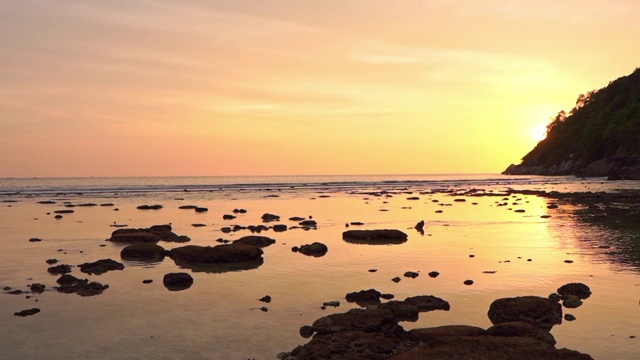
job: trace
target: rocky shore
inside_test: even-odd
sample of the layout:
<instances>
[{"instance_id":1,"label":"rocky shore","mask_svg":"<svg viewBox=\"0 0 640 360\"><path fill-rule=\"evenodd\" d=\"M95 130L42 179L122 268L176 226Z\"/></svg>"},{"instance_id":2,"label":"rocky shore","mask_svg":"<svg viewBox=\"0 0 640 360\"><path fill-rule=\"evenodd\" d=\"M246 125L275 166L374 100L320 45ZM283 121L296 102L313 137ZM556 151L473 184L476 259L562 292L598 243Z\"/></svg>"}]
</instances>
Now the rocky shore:
<instances>
[{"instance_id":1,"label":"rocky shore","mask_svg":"<svg viewBox=\"0 0 640 360\"><path fill-rule=\"evenodd\" d=\"M625 179L632 180L636 180L640 179L640 156L631 156L629 157L620 157L603 159L588 163L583 161L569 160L550 165L541 165L529 166L521 164L512 164L505 169L501 174L508 175L542 175L546 176L569 175L573 175L581 177L606 177L610 180L621 180Z\"/></svg>"},{"instance_id":2,"label":"rocky shore","mask_svg":"<svg viewBox=\"0 0 640 360\"><path fill-rule=\"evenodd\" d=\"M337 313L319 318L311 325L304 325L299 332L304 337L313 337L309 342L290 351L279 354L277 359L286 360L345 359L364 360L473 359L592 359L589 355L563 348L555 348L556 341L550 331L554 326L562 323L563 317L562 307L568 307L566 301L570 299L583 300L592 294L585 284L573 283L564 285L548 297L528 296L497 299L491 305L487 314L493 325L487 329L466 325L452 325L415 329L407 331L400 325L399 321L416 321L420 313L438 310L447 311L451 308L448 302L437 297L425 295L410 297L402 301L392 300L381 304L380 293L373 289L347 294L346 298L366 307L362 309L352 309L344 313ZM566 314L564 319L571 320L573 315ZM559 301L565 299L562 306Z\"/></svg>"}]
</instances>

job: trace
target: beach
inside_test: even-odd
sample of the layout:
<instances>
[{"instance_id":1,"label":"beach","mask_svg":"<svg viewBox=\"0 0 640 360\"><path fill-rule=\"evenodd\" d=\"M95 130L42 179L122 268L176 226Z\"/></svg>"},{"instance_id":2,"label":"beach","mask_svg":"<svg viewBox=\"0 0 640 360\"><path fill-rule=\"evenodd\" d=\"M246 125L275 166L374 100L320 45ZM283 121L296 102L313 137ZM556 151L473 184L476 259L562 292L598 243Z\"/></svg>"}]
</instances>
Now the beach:
<instances>
[{"instance_id":1,"label":"beach","mask_svg":"<svg viewBox=\"0 0 640 360\"><path fill-rule=\"evenodd\" d=\"M400 321L404 330L454 324L491 327L487 312L494 299L530 295L546 297L564 284L578 282L588 285L593 293L579 308L562 310L575 316L575 321L564 321L551 330L559 348L567 348L591 355L594 359L634 359L640 350L640 263L638 234L583 220L578 214L589 205L537 195L526 191L590 192L616 192L640 189L639 181L609 182L599 178L502 176L498 175L371 176L366 177L52 179L0 179L0 286L11 289L0 292L0 358L35 359L45 355L50 359L271 359L309 341L299 335L299 328L331 313L340 313L360 306L346 301L345 294L370 288L394 295L395 299L424 295L436 296L450 302L451 310L422 313L417 321ZM168 257L156 262L126 261L119 254L126 244L107 241L117 229L145 228L170 223L173 232L191 239L185 243L158 241L167 250L187 245L214 246L255 234L247 227L262 225L270 228L259 233L276 241L263 249L263 262L256 267L234 270L183 268ZM71 275L109 285L102 293L91 297L56 292L56 277L47 272L49 258L72 266ZM408 234L406 243L377 245L344 241L343 232L353 230L396 229ZM98 275L82 273L77 265L108 258L124 264L124 268ZM185 271L194 279L188 290L171 291L162 284L164 274ZM322 256L307 256L291 249L316 242L324 243L329 250ZM25 318L13 313L34 307L41 311ZM304 227L292 217L314 220L317 226ZM38 283L46 286L44 293L33 293L28 285ZM276 214L280 220L263 222L263 214ZM139 210L140 205L162 205L158 209ZM275 224L286 225L286 231L274 231ZM418 272L418 277L404 277L406 271ZM339 301L338 307L322 305L329 301ZM413 227L424 220L423 233ZM179 208L190 204L205 210ZM271 301L259 301L268 295Z\"/></svg>"}]
</instances>

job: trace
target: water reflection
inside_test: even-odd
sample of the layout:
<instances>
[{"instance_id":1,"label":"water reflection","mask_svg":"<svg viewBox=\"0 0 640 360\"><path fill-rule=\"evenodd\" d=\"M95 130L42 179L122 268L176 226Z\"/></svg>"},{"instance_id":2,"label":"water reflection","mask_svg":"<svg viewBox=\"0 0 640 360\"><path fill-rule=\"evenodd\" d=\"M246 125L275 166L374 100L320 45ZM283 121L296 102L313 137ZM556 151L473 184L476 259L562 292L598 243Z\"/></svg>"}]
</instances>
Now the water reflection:
<instances>
[{"instance_id":1,"label":"water reflection","mask_svg":"<svg viewBox=\"0 0 640 360\"><path fill-rule=\"evenodd\" d=\"M233 272L257 269L265 262L262 258L261 259L249 261L225 263L195 263L182 260L174 259L175 263L181 268L185 269L189 269L194 272L217 273Z\"/></svg>"}]
</instances>

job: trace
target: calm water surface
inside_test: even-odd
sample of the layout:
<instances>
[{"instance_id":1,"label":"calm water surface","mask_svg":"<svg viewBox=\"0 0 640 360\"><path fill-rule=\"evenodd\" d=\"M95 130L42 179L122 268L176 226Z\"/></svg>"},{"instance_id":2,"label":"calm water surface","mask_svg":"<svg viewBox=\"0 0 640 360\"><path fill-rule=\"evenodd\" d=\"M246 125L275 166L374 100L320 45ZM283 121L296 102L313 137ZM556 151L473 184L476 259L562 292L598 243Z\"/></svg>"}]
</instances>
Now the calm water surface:
<instances>
[{"instance_id":1,"label":"calm water surface","mask_svg":"<svg viewBox=\"0 0 640 360\"><path fill-rule=\"evenodd\" d=\"M504 198L494 196L466 197L467 202L454 202L454 193L474 189L499 192L509 188L569 191L612 191L640 187L639 182L607 182L600 179L509 177L495 175L308 177L55 179L0 179L0 286L26 290L35 281L53 288L57 277L47 274L47 258L74 265L105 258L119 260L122 246L106 242L117 223L137 227L171 223L175 233L191 237L191 244L216 246L218 238L233 240L250 234L247 230L224 235L222 226L261 224L262 213L280 214L283 224L295 225L290 216L313 217L319 229L261 233L278 241L265 249L264 263L256 269L218 273L196 272L179 268L170 258L155 264L124 263L126 269L90 277L74 268L72 275L110 284L104 294L88 298L46 290L42 295L0 293L0 359L190 359L274 359L276 355L308 341L298 336L298 329L320 317L355 307L344 300L345 293L371 288L394 294L397 299L423 294L441 297L451 303L451 311L424 313L417 322L402 323L406 329L451 324L491 326L486 314L491 302L499 297L530 295L546 296L567 282L583 282L591 287L593 294L579 309L564 309L578 319L552 328L558 345L591 354L596 359L636 359L640 349L640 326L640 259L637 235L603 228L578 220L570 204L547 210L548 199L531 196L509 197L507 206L497 206ZM395 228L408 232L409 240L402 245L378 246L349 244L341 240L346 222L364 222L363 229ZM189 271L195 280L190 290L170 292L162 286L163 274L178 271ZM330 247L325 257L315 258L291 252L291 247L318 241ZM113 207L74 207L75 212L56 221L53 211L65 208L65 202L77 205L87 203L114 203ZM390 280L408 270L422 273L417 279L404 278L397 284ZM210 208L205 214L177 208L187 203ZM12 313L34 307L43 311L24 319ZM142 204L162 204L162 210L142 211L135 207ZM221 220L235 208L248 210L233 220ZM323 301L340 300L340 307L321 310ZM418 233L413 227L420 219L426 222L425 234ZM257 300L266 294L274 299L268 305ZM371 192L386 190L389 196L374 196ZM434 279L426 275L434 270L442 274ZM160 242L167 249L182 245ZM471 287L462 284L467 278L475 281ZM32 237L42 238L42 242L28 242ZM155 280L150 284L142 284L143 279ZM56 204L38 204L47 199ZM267 313L258 309L266 305Z\"/></svg>"}]
</instances>

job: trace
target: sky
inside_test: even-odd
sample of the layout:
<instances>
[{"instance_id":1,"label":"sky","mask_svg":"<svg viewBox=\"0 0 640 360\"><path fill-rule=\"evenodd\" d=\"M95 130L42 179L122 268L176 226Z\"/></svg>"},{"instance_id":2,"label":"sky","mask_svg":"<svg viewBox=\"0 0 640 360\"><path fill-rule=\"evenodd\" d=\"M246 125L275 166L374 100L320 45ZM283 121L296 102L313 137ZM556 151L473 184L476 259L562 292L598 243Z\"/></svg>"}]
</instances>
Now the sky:
<instances>
[{"instance_id":1,"label":"sky","mask_svg":"<svg viewBox=\"0 0 640 360\"><path fill-rule=\"evenodd\" d=\"M542 138L546 124L559 111L572 109L579 94L602 87L640 66L640 2L632 0L537 0L533 1L377 0L224 0L1 0L0 9L0 177L300 175L496 173L517 162Z\"/></svg>"}]
</instances>

